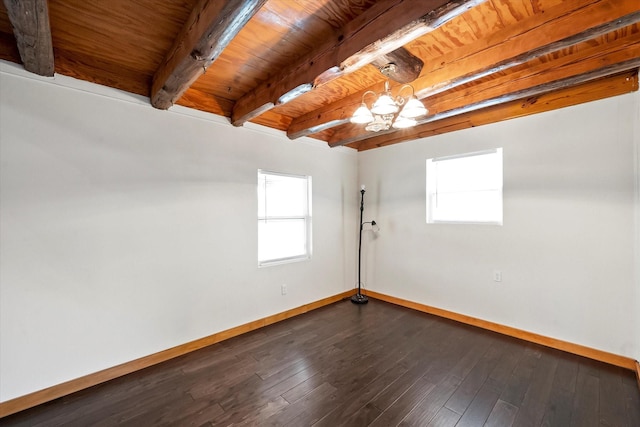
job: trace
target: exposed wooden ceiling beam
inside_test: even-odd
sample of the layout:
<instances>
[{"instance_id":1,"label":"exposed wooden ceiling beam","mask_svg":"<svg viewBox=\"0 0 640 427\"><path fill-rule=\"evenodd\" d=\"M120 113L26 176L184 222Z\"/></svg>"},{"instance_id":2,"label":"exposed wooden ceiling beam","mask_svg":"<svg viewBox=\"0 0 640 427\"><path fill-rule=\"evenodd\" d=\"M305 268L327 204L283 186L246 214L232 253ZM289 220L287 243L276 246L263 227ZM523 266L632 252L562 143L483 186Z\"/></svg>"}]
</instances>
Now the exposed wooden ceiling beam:
<instances>
[{"instance_id":1,"label":"exposed wooden ceiling beam","mask_svg":"<svg viewBox=\"0 0 640 427\"><path fill-rule=\"evenodd\" d=\"M13 30L22 62L26 70L44 76L54 76L54 58L47 0L3 0L5 5Z\"/></svg>"},{"instance_id":2,"label":"exposed wooden ceiling beam","mask_svg":"<svg viewBox=\"0 0 640 427\"><path fill-rule=\"evenodd\" d=\"M548 82L540 85L516 91L492 98L480 101L438 114L428 116L418 121L418 126L402 133L407 140L414 138L415 132L420 132L420 127L426 124L486 108L518 100L537 97L543 94L565 89L593 80L637 68L640 64L640 56L633 59L597 69L586 73ZM355 132L349 129L356 126L351 125L344 132L336 132L329 142L330 147L335 147L349 144L366 139L394 133L395 130L382 131L376 134L369 133L365 134L359 129Z\"/></svg>"},{"instance_id":3,"label":"exposed wooden ceiling beam","mask_svg":"<svg viewBox=\"0 0 640 427\"><path fill-rule=\"evenodd\" d=\"M487 0L424 0L419 2L403 0L384 0L378 2L347 25L330 39L287 70L277 74L237 101L231 119L233 125L239 126L277 105L288 102L320 85L346 74L354 71L371 62L377 57L397 49L409 42L435 29L469 9Z\"/></svg>"},{"instance_id":4,"label":"exposed wooden ceiling beam","mask_svg":"<svg viewBox=\"0 0 640 427\"><path fill-rule=\"evenodd\" d=\"M422 76L412 83L420 99L482 78L490 74L508 69L544 55L555 52L612 31L640 21L640 2L631 2L623 0L574 0L559 5L548 10L543 14L537 14L514 25L494 33L489 40L484 39L444 56L441 61L426 65L431 68L423 71ZM362 94L367 90L380 91L379 86L372 86L357 94L294 119L287 133L290 139L294 139L348 123L351 115L360 103Z\"/></svg>"},{"instance_id":5,"label":"exposed wooden ceiling beam","mask_svg":"<svg viewBox=\"0 0 640 427\"><path fill-rule=\"evenodd\" d=\"M558 81L577 75L602 72L617 72L633 66L640 57L640 29L632 27L627 31L622 30L610 39L605 37L598 43L594 40L592 45L582 47L551 61L537 61L530 63L516 71L508 73L500 73L471 86L447 91L428 98L429 114L420 123L435 121L466 113L468 105L474 110L485 107L486 103L507 102L511 100L508 94L533 88L551 81ZM355 141L378 136L369 132L363 132L361 126L350 125L338 128L329 140L330 144L345 145ZM411 133L406 130L403 134ZM386 135L393 132L385 132Z\"/></svg>"},{"instance_id":6,"label":"exposed wooden ceiling beam","mask_svg":"<svg viewBox=\"0 0 640 427\"><path fill-rule=\"evenodd\" d=\"M399 143L409 140L419 139L449 132L483 125L539 113L556 109L624 94L638 90L638 70L622 73L591 81L578 85L522 100L517 100L432 122L410 130L410 136L402 133L371 138L348 146L363 151Z\"/></svg>"},{"instance_id":7,"label":"exposed wooden ceiling beam","mask_svg":"<svg viewBox=\"0 0 640 427\"><path fill-rule=\"evenodd\" d=\"M558 80L595 71L605 67L614 66L640 57L640 28L636 27L637 32L621 30L611 34L611 38L605 36L593 41L588 45L582 45L566 54L550 61L546 60L533 61L507 73L498 73L473 85L443 92L428 98L428 106L431 115L440 116L456 110L468 104L473 104L497 97L504 94L537 86L546 82Z\"/></svg>"},{"instance_id":8,"label":"exposed wooden ceiling beam","mask_svg":"<svg viewBox=\"0 0 640 427\"><path fill-rule=\"evenodd\" d=\"M176 102L198 77L204 73L211 63L217 59L220 54L251 18L264 4L267 0L232 0L226 1L202 0L197 3L185 25L175 41L173 46L154 75L151 90L151 102L154 107L161 109L167 109Z\"/></svg>"},{"instance_id":9,"label":"exposed wooden ceiling beam","mask_svg":"<svg viewBox=\"0 0 640 427\"><path fill-rule=\"evenodd\" d=\"M421 59L413 55L403 47L401 47L393 51L378 57L373 60L371 64L378 68L382 74L390 79L400 83L409 83L418 78L423 67L424 63Z\"/></svg>"}]
</instances>

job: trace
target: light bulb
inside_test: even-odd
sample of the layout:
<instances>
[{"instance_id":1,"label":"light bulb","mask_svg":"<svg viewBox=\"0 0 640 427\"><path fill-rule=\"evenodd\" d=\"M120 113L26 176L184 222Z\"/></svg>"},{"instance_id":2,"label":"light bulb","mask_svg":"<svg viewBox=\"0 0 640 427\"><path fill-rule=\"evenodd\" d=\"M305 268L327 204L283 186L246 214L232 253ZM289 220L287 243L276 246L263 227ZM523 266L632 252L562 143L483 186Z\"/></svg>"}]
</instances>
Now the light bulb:
<instances>
[{"instance_id":1,"label":"light bulb","mask_svg":"<svg viewBox=\"0 0 640 427\"><path fill-rule=\"evenodd\" d=\"M391 96L387 94L382 94L376 101L372 107L371 111L375 114L382 115L391 114L395 114L399 110L398 106Z\"/></svg>"},{"instance_id":2,"label":"light bulb","mask_svg":"<svg viewBox=\"0 0 640 427\"><path fill-rule=\"evenodd\" d=\"M412 97L406 104L400 113L400 116L412 119L422 116L426 115L428 112L421 101L414 97Z\"/></svg>"},{"instance_id":3,"label":"light bulb","mask_svg":"<svg viewBox=\"0 0 640 427\"><path fill-rule=\"evenodd\" d=\"M402 116L398 116L398 118L394 121L393 126L394 128L399 129L409 128L415 126L417 123L415 119L409 118Z\"/></svg>"},{"instance_id":4,"label":"light bulb","mask_svg":"<svg viewBox=\"0 0 640 427\"><path fill-rule=\"evenodd\" d=\"M371 112L363 102L360 107L356 110L350 120L353 124L365 124L373 122L374 118Z\"/></svg>"}]
</instances>

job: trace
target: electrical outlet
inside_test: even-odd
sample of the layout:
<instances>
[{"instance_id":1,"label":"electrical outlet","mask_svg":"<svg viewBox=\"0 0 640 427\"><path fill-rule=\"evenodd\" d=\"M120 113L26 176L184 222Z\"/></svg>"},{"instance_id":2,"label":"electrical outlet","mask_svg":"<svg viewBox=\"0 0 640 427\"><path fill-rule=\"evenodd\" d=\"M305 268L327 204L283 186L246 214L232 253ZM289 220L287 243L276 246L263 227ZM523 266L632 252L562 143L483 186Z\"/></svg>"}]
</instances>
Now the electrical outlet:
<instances>
[{"instance_id":1,"label":"electrical outlet","mask_svg":"<svg viewBox=\"0 0 640 427\"><path fill-rule=\"evenodd\" d=\"M286 284L282 284L281 287L281 293L282 295L286 295L287 293L287 286Z\"/></svg>"},{"instance_id":2,"label":"electrical outlet","mask_svg":"<svg viewBox=\"0 0 640 427\"><path fill-rule=\"evenodd\" d=\"M502 280L502 272L499 270L494 270L493 276L493 280L496 282L501 282Z\"/></svg>"}]
</instances>

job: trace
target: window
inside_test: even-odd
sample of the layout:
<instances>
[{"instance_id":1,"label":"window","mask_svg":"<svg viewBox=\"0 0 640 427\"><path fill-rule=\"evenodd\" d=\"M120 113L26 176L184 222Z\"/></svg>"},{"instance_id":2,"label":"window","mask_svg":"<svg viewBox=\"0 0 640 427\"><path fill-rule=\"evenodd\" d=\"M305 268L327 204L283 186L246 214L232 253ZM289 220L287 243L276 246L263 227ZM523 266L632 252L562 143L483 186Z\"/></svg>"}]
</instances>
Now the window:
<instances>
[{"instance_id":1,"label":"window","mask_svg":"<svg viewBox=\"0 0 640 427\"><path fill-rule=\"evenodd\" d=\"M258 266L309 259L311 255L311 176L299 176L267 172L258 169Z\"/></svg>"},{"instance_id":2,"label":"window","mask_svg":"<svg viewBox=\"0 0 640 427\"><path fill-rule=\"evenodd\" d=\"M427 223L484 223L501 225L503 220L502 195L503 174L502 169L502 147L493 150L438 158L428 159L426 164L427 212Z\"/></svg>"}]
</instances>

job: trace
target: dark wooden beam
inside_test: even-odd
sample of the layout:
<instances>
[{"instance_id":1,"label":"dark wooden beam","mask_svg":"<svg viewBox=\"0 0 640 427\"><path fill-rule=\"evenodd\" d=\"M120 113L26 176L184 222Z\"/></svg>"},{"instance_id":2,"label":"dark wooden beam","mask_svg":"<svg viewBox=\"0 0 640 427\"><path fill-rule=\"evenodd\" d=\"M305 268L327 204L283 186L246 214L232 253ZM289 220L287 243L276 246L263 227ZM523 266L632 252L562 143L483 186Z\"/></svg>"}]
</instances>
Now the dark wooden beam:
<instances>
[{"instance_id":1,"label":"dark wooden beam","mask_svg":"<svg viewBox=\"0 0 640 427\"><path fill-rule=\"evenodd\" d=\"M471 8L487 0L425 0L419 1L383 0L376 3L368 10L356 18L330 39L311 52L298 63L277 74L237 101L232 116L232 124L239 126L277 105L288 102L320 85L358 69L379 57L401 47L410 41L440 26Z\"/></svg>"},{"instance_id":2,"label":"dark wooden beam","mask_svg":"<svg viewBox=\"0 0 640 427\"><path fill-rule=\"evenodd\" d=\"M54 56L50 26L47 0L4 0L4 4L7 10L23 65L26 70L44 76L54 76Z\"/></svg>"},{"instance_id":3,"label":"dark wooden beam","mask_svg":"<svg viewBox=\"0 0 640 427\"><path fill-rule=\"evenodd\" d=\"M252 17L264 4L267 0L231 0L227 1L201 0L197 4L179 35L154 76L151 89L151 102L154 107L161 109L167 109L177 101L180 97L215 60Z\"/></svg>"},{"instance_id":4,"label":"dark wooden beam","mask_svg":"<svg viewBox=\"0 0 640 427\"><path fill-rule=\"evenodd\" d=\"M417 126L403 133L407 140L412 138L413 132L419 132L422 125L456 116L507 103L517 100L536 98L544 94L565 89L615 74L634 69L640 66L640 57L629 60L586 73L554 81L489 99L481 101L441 113L428 116L418 121ZM347 130L343 132L336 132L329 142L330 147L335 147L349 144L366 139L390 134L395 132L395 130L382 131L375 134L369 133L363 133L360 128L355 132Z\"/></svg>"},{"instance_id":5,"label":"dark wooden beam","mask_svg":"<svg viewBox=\"0 0 640 427\"><path fill-rule=\"evenodd\" d=\"M638 69L594 80L575 86L528 98L509 102L432 122L411 129L408 134L398 133L391 135L370 138L357 143L349 144L350 147L363 151L413 140L450 132L531 115L628 93L638 91Z\"/></svg>"},{"instance_id":6,"label":"dark wooden beam","mask_svg":"<svg viewBox=\"0 0 640 427\"><path fill-rule=\"evenodd\" d=\"M393 51L375 58L371 64L377 67L383 75L399 83L409 83L418 78L423 67L424 63L421 59L413 55L405 48L401 47Z\"/></svg>"},{"instance_id":7,"label":"dark wooden beam","mask_svg":"<svg viewBox=\"0 0 640 427\"><path fill-rule=\"evenodd\" d=\"M419 98L425 98L482 78L499 71L503 71L545 55L558 51L640 21L640 2L628 2L624 0L573 0L559 5L546 11L546 13L532 16L515 25L496 32L489 40L483 39L446 55L435 64L427 64L428 69L424 70L419 78L412 83ZM287 133L290 139L294 139L348 123L351 115L360 103L362 93L368 90L380 91L376 85L365 89L357 94L294 119Z\"/></svg>"}]
</instances>

